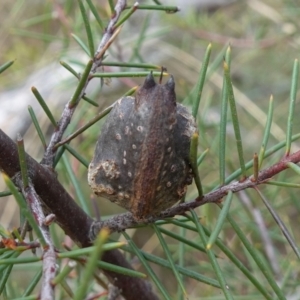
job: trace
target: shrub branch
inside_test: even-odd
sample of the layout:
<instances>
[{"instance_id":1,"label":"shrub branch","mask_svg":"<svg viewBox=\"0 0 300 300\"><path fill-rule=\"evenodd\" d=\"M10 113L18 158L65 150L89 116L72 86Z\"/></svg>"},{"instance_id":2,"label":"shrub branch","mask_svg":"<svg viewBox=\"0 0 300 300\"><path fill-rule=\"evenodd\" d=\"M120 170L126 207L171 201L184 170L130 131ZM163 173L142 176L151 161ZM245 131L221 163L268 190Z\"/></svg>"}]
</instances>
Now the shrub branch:
<instances>
[{"instance_id":1,"label":"shrub branch","mask_svg":"<svg viewBox=\"0 0 300 300\"><path fill-rule=\"evenodd\" d=\"M84 212L66 191L57 179L56 175L48 168L40 164L26 153L26 161L28 169L28 174L37 194L45 206L48 213L54 214L56 218L56 222L73 241L80 247L88 247L93 244L89 237L90 230L94 220ZM112 284L122 291L122 295L128 300L136 300L137 295L142 296L146 300L154 300L159 299L152 290L151 285L146 281L139 278L136 278L106 270L103 271ZM23 186L19 186L20 182L20 168L18 152L16 144L0 129L0 170L10 177L21 190ZM131 265L127 261L119 250L111 250L103 253L102 260L106 262L120 266L125 268L132 269Z\"/></svg>"}]
</instances>

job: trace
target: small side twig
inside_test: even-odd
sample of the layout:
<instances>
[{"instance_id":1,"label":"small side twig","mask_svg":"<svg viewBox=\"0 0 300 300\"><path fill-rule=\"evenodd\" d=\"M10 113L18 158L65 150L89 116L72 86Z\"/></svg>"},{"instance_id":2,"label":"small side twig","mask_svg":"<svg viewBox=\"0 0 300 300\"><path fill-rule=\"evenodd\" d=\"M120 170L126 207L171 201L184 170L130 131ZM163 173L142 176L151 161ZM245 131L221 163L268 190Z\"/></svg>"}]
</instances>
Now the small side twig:
<instances>
[{"instance_id":1,"label":"small side twig","mask_svg":"<svg viewBox=\"0 0 300 300\"><path fill-rule=\"evenodd\" d=\"M30 184L25 188L21 190L29 206L31 211L37 222L40 228L42 234L46 243L43 248L43 276L41 288L41 299L54 299L54 289L52 283L51 283L55 276L56 270L56 255L54 246L51 239L49 230L48 223L44 223L46 219L41 205L41 202L32 184ZM51 215L52 220L54 215Z\"/></svg>"},{"instance_id":2,"label":"small side twig","mask_svg":"<svg viewBox=\"0 0 300 300\"><path fill-rule=\"evenodd\" d=\"M57 149L56 145L60 142L65 131L71 120L77 106L79 102L84 95L89 82L92 77L90 76L84 76L85 80L81 81L80 86L80 91L76 90L71 100L67 103L57 124L57 127L51 136L49 144L46 150L43 158L41 163L49 167L53 167L54 161L55 156ZM115 11L107 27L100 43L94 56L93 61L91 66L87 65L85 72L91 73L95 73L98 67L100 67L105 53L116 37L119 32L121 27L115 27L116 24L122 12L126 7L126 0L118 0L115 7Z\"/></svg>"},{"instance_id":3,"label":"small side twig","mask_svg":"<svg viewBox=\"0 0 300 300\"><path fill-rule=\"evenodd\" d=\"M96 72L96 69L101 66L102 58L104 53L101 55L99 55L102 50L112 37L115 31L115 26L123 10L125 10L126 6L127 5L126 0L118 0L115 6L114 10L114 14L113 14L109 23L105 30L105 32L99 45L96 51L95 56L96 60L93 67L92 68L92 72Z\"/></svg>"},{"instance_id":4,"label":"small side twig","mask_svg":"<svg viewBox=\"0 0 300 300\"><path fill-rule=\"evenodd\" d=\"M40 242L43 248L43 278L41 287L41 299L49 300L54 299L54 287L51 282L54 278L56 271L56 255L53 243L52 242L48 226L55 218L54 214L49 214L46 219L43 209L41 200L36 191L30 179L27 165L28 161L25 150L23 138L18 133L17 138L18 153L21 171L21 177L16 175L16 179L24 197L26 200L27 208L21 199L20 208L23 213L29 208L31 215L26 215L31 219L30 223L35 229Z\"/></svg>"}]
</instances>

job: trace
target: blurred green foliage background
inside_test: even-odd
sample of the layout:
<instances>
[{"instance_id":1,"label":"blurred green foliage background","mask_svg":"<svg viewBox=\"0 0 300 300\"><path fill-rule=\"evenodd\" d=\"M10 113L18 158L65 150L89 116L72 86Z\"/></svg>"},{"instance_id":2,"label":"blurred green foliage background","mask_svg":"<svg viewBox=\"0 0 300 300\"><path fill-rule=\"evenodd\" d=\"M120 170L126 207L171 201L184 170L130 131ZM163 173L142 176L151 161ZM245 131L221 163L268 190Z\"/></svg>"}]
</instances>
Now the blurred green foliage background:
<instances>
[{"instance_id":1,"label":"blurred green foliage background","mask_svg":"<svg viewBox=\"0 0 300 300\"><path fill-rule=\"evenodd\" d=\"M232 51L231 73L234 86L243 141L245 161L249 161L260 149L270 96L274 97L275 109L269 147L285 139L293 60L299 58L300 40L300 9L296 0L252 0L246 1L235 1L227 5L208 7L187 6L181 13L167 14L163 12L137 10L124 26L118 38L108 53L107 61L128 61L145 62L165 66L176 79L177 99L189 106L192 102L192 89L196 83L206 47L212 42L212 56L199 110L200 154L209 147L209 152L199 168L205 193L218 185L218 139L220 115L220 106L223 76L222 61L227 47L230 43ZM0 32L0 63L15 59L14 65L1 76L0 93L20 88L31 74L54 63L53 76L65 71L58 63L62 59L82 69L88 58L72 37L72 32L86 42L86 37L80 12L74 1L33 1L11 1L4 0L1 5ZM234 196L231 213L245 233L268 263L275 277L288 295L294 296L299 294L299 262L274 221L254 191L244 191ZM98 112L119 98L130 88L141 83L142 79L125 78L105 81L103 89L98 81L88 95L100 104L98 109L82 102L70 127L70 132L88 121ZM264 185L261 189L271 202L299 245L300 235L298 230L300 210L298 189L290 189ZM262 299L253 287L225 257L216 250L220 264L233 293L240 296L235 299ZM221 234L221 238L248 267L260 278L259 271L227 223ZM72 146L89 161L92 156L102 120L72 142ZM163 255L157 238L149 228L128 231L140 248L156 255ZM61 91L62 98L58 101L46 94L42 94L58 119L64 104L75 87L75 79L66 77L59 85L50 88ZM185 246L184 264L207 276L215 277L210 264L204 254ZM225 299L218 290L188 278L185 283L191 299ZM19 225L17 207L12 199L1 198L0 224L9 228ZM227 174L231 173L239 167L233 131L229 125L227 144ZM89 198L91 194L86 179L86 170L75 158L68 156L68 160L77 179L81 184L83 196ZM39 159L43 151L33 129L29 127L24 139L28 153ZM198 215L204 218L206 226L213 229L219 210L213 204L197 209ZM177 289L175 279L170 271L156 267L156 271L166 287L175 297ZM58 164L57 173L69 192L76 198L76 193L63 164ZM120 213L121 209L105 200L96 199L102 215ZM95 3L105 25L109 21L110 13L107 1L102 0ZM299 178L290 171L284 171L276 180L299 183ZM95 41L100 42L102 33L96 21L90 17ZM179 242L166 237L175 259L179 257ZM268 256L262 228L267 229L274 256ZM299 133L300 115L299 100L297 100L294 123L294 133ZM277 162L284 154L284 149L266 160L263 168ZM45 133L51 134L50 124L41 112L39 116ZM186 199L191 200L196 197L196 190L194 186L189 189ZM24 273L15 273L13 286L24 279ZM186 237L197 242L194 232L185 231ZM181 233L182 229L170 224L165 228ZM28 112L19 111L16 105L16 112L22 119ZM299 150L299 142L294 142L292 151ZM138 269L140 264L133 258L129 257ZM8 119L5 126L15 126ZM91 200L90 204L95 216L97 215ZM58 233L62 242L65 238L62 233ZM106 67L107 72L117 69ZM49 83L45 77L44 86ZM260 219L264 226L257 224ZM32 94L29 88L26 93Z\"/></svg>"}]
</instances>

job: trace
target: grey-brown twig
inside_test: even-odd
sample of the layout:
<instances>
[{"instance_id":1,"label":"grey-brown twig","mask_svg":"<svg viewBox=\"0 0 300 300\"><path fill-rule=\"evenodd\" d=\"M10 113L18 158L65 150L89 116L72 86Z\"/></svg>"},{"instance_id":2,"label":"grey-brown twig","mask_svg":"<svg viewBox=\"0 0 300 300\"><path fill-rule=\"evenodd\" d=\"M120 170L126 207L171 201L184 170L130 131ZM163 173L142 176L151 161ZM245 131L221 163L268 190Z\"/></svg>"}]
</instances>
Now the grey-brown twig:
<instances>
[{"instance_id":1,"label":"grey-brown twig","mask_svg":"<svg viewBox=\"0 0 300 300\"><path fill-rule=\"evenodd\" d=\"M101 64L104 53L102 53L107 43L112 39L116 29L115 26L122 12L126 7L127 1L125 0L119 0L115 6L115 13L113 14L109 23L105 30L105 32L100 43L94 56L95 60L94 64L92 68L92 72L96 72L96 70Z\"/></svg>"},{"instance_id":2,"label":"grey-brown twig","mask_svg":"<svg viewBox=\"0 0 300 300\"><path fill-rule=\"evenodd\" d=\"M53 167L54 160L57 149L56 144L60 142L65 131L71 120L77 106L79 102L84 95L89 82L92 77L90 76L85 76L86 80L77 86L81 88L76 90L71 100L67 103L57 124L58 124L50 139L49 145L48 145L41 163L49 167ZM118 0L115 6L115 11L107 27L96 52L93 59L92 65L88 68L89 64L88 63L85 72L91 73L95 73L98 67L100 67L102 62L103 57L106 51L120 31L120 27L115 28L115 24L116 24L122 12L126 7L126 0Z\"/></svg>"},{"instance_id":3,"label":"grey-brown twig","mask_svg":"<svg viewBox=\"0 0 300 300\"><path fill-rule=\"evenodd\" d=\"M54 286L52 285L52 281L56 274L56 255L55 250L50 234L48 225L45 224L45 217L38 194L36 192L31 183L27 187L22 189L22 192L33 215L40 229L42 235L47 245L43 245L43 277L41 287L41 299L45 299L50 300L54 299Z\"/></svg>"}]
</instances>

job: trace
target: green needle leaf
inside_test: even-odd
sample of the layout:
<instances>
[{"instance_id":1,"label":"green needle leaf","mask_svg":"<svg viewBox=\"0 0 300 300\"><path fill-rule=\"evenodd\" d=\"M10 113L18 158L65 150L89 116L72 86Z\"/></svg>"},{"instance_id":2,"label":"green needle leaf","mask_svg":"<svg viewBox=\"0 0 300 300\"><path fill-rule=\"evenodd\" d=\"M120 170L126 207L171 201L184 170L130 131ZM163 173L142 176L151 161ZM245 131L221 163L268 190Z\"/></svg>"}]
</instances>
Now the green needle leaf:
<instances>
[{"instance_id":1,"label":"green needle leaf","mask_svg":"<svg viewBox=\"0 0 300 300\"><path fill-rule=\"evenodd\" d=\"M198 197L201 198L203 197L203 193L202 186L198 169L197 158L198 139L198 133L194 133L191 139L190 150L190 161L192 169L193 170L195 183L197 187L198 191Z\"/></svg>"},{"instance_id":2,"label":"green needle leaf","mask_svg":"<svg viewBox=\"0 0 300 300\"><path fill-rule=\"evenodd\" d=\"M71 73L77 78L80 79L80 77L78 73L68 64L66 62L60 61L60 64Z\"/></svg>"},{"instance_id":3,"label":"green needle leaf","mask_svg":"<svg viewBox=\"0 0 300 300\"><path fill-rule=\"evenodd\" d=\"M43 98L35 87L32 87L31 89L34 95L38 101L44 111L51 122L53 124L54 128L57 128L57 123L54 118L51 112Z\"/></svg>"},{"instance_id":4,"label":"green needle leaf","mask_svg":"<svg viewBox=\"0 0 300 300\"><path fill-rule=\"evenodd\" d=\"M34 218L30 212L23 198L9 177L5 174L3 174L4 181L16 200L20 208L21 212L27 219L29 223L37 235L42 245L47 245L47 244L41 232L39 227Z\"/></svg>"},{"instance_id":5,"label":"green needle leaf","mask_svg":"<svg viewBox=\"0 0 300 300\"><path fill-rule=\"evenodd\" d=\"M139 5L139 4L137 1L129 10L115 25L115 29L121 26L137 9Z\"/></svg>"},{"instance_id":6,"label":"green needle leaf","mask_svg":"<svg viewBox=\"0 0 300 300\"><path fill-rule=\"evenodd\" d=\"M92 58L93 57L95 52L93 38L90 25L90 22L87 14L82 0L78 0L80 9L86 32L87 35L90 54L89 56Z\"/></svg>"},{"instance_id":7,"label":"green needle leaf","mask_svg":"<svg viewBox=\"0 0 300 300\"><path fill-rule=\"evenodd\" d=\"M150 73L147 71L143 71L145 72L125 72L107 73L96 73L92 74L92 77L107 78L115 78L134 77L145 77ZM152 75L155 77L159 77L161 76L161 72L152 72ZM168 76L169 74L165 72L164 71L163 76Z\"/></svg>"},{"instance_id":8,"label":"green needle leaf","mask_svg":"<svg viewBox=\"0 0 300 300\"><path fill-rule=\"evenodd\" d=\"M52 281L52 283L54 286L63 281L68 275L77 265L78 264L74 261L70 260L59 273Z\"/></svg>"},{"instance_id":9,"label":"green needle leaf","mask_svg":"<svg viewBox=\"0 0 300 300\"><path fill-rule=\"evenodd\" d=\"M193 117L196 119L198 111L202 93L203 88L206 75L211 52L212 46L213 45L209 44L206 50L204 58L202 65L201 71L199 75L199 78L197 83L196 92L195 98L193 102L192 113Z\"/></svg>"},{"instance_id":10,"label":"green needle leaf","mask_svg":"<svg viewBox=\"0 0 300 300\"><path fill-rule=\"evenodd\" d=\"M0 296L2 293L4 288L5 288L7 281L8 280L11 273L12 269L14 265L12 264L8 266L7 266L1 274L0 285Z\"/></svg>"},{"instance_id":11,"label":"green needle leaf","mask_svg":"<svg viewBox=\"0 0 300 300\"><path fill-rule=\"evenodd\" d=\"M115 12L113 0L108 0L109 5L110 7L111 13L113 16Z\"/></svg>"},{"instance_id":12,"label":"green needle leaf","mask_svg":"<svg viewBox=\"0 0 300 300\"><path fill-rule=\"evenodd\" d=\"M220 268L216 258L212 250L207 250L207 254L209 258L213 268L216 274L222 290L226 299L229 300L233 300L233 298L229 290L229 286L227 284L224 276L221 269ZM207 240L202 224L199 222L198 217L194 210L191 210L192 217L191 219L194 223L196 226L198 232L203 244L205 245L207 244Z\"/></svg>"},{"instance_id":13,"label":"green needle leaf","mask_svg":"<svg viewBox=\"0 0 300 300\"><path fill-rule=\"evenodd\" d=\"M298 59L295 59L293 67L293 71L291 87L290 100L289 112L287 126L286 146L286 155L289 155L291 146L291 142L293 123L294 113L296 98L298 82L299 72L299 64Z\"/></svg>"},{"instance_id":14,"label":"green needle leaf","mask_svg":"<svg viewBox=\"0 0 300 300\"><path fill-rule=\"evenodd\" d=\"M254 153L253 160L253 181L256 182L257 182L258 178L259 169L258 164L259 166L257 153Z\"/></svg>"},{"instance_id":15,"label":"green needle leaf","mask_svg":"<svg viewBox=\"0 0 300 300\"><path fill-rule=\"evenodd\" d=\"M143 273L130 269L129 269L113 264L102 261L98 261L98 263L97 264L100 269L107 270L129 276L133 277L142 278L144 279L148 277Z\"/></svg>"},{"instance_id":16,"label":"green needle leaf","mask_svg":"<svg viewBox=\"0 0 300 300\"><path fill-rule=\"evenodd\" d=\"M65 252L58 253L57 256L57 257L61 259L66 258L80 258L80 257L85 255L89 255L95 251L95 246L89 246L91 247L77 249ZM111 242L104 244L102 248L104 250L102 251L107 251L119 248L123 246L124 246L125 243L123 242Z\"/></svg>"},{"instance_id":17,"label":"green needle leaf","mask_svg":"<svg viewBox=\"0 0 300 300\"><path fill-rule=\"evenodd\" d=\"M140 5L136 8L140 10L155 10L160 11L158 10L165 11L167 13L175 13L179 11L179 8L176 6L169 6L161 5L159 2L159 5ZM132 7L128 6L127 9L129 9ZM153 1L156 2L158 3L158 1Z\"/></svg>"},{"instance_id":18,"label":"green needle leaf","mask_svg":"<svg viewBox=\"0 0 300 300\"><path fill-rule=\"evenodd\" d=\"M89 161L82 156L69 145L67 144L66 144L62 147L66 148L75 158L77 158L87 169L89 165Z\"/></svg>"},{"instance_id":19,"label":"green needle leaf","mask_svg":"<svg viewBox=\"0 0 300 300\"><path fill-rule=\"evenodd\" d=\"M20 134L18 134L17 137L17 144L19 159L21 171L22 178L23 184L24 189L28 187L28 181L29 183L28 175L26 159L26 156L24 146L24 141Z\"/></svg>"},{"instance_id":20,"label":"green needle leaf","mask_svg":"<svg viewBox=\"0 0 300 300\"><path fill-rule=\"evenodd\" d=\"M95 124L97 122L105 116L110 112L114 105L113 103L112 105L111 105L102 111L98 114L92 119L87 123L71 134L65 139L59 143L55 145L55 149L56 148L62 145L66 145L66 143L70 141L86 130L88 128Z\"/></svg>"},{"instance_id":21,"label":"green needle leaf","mask_svg":"<svg viewBox=\"0 0 300 300\"><path fill-rule=\"evenodd\" d=\"M42 276L43 271L42 268L36 273L36 274L24 292L22 296L22 297L26 297L26 296L30 295L39 282Z\"/></svg>"},{"instance_id":22,"label":"green needle leaf","mask_svg":"<svg viewBox=\"0 0 300 300\"><path fill-rule=\"evenodd\" d=\"M264 183L266 184L280 186L285 187L296 188L300 188L300 184L293 183L283 182L275 181L271 180Z\"/></svg>"},{"instance_id":23,"label":"green needle leaf","mask_svg":"<svg viewBox=\"0 0 300 300\"><path fill-rule=\"evenodd\" d=\"M257 251L254 247L249 241L238 224L233 219L230 214L227 214L227 219L230 223L232 227L235 231L237 235L246 248L258 267L269 283L274 292L280 300L284 300L286 299L282 291L277 284L275 280L273 275L270 272L264 261L261 258Z\"/></svg>"},{"instance_id":24,"label":"green needle leaf","mask_svg":"<svg viewBox=\"0 0 300 300\"><path fill-rule=\"evenodd\" d=\"M97 263L99 259L100 259L103 252L103 246L109 235L109 231L106 229L102 229L99 234L95 241L95 246L94 250L91 254L85 266L81 280L78 288L74 296L74 300L81 300L85 298L87 293L88 288L90 284L90 282L93 276L93 274L97 267Z\"/></svg>"},{"instance_id":25,"label":"green needle leaf","mask_svg":"<svg viewBox=\"0 0 300 300\"><path fill-rule=\"evenodd\" d=\"M277 223L283 234L292 248L299 260L300 258L300 251L294 240L290 234L287 228L284 223L281 219L277 213L273 208L267 199L260 191L257 187L256 190L263 201L265 205L271 214L275 221Z\"/></svg>"},{"instance_id":26,"label":"green needle leaf","mask_svg":"<svg viewBox=\"0 0 300 300\"><path fill-rule=\"evenodd\" d=\"M209 150L209 148L204 151L203 152L198 158L197 161L197 166L199 167L206 156Z\"/></svg>"},{"instance_id":27,"label":"green needle leaf","mask_svg":"<svg viewBox=\"0 0 300 300\"><path fill-rule=\"evenodd\" d=\"M122 97L130 96L134 94L138 88L138 86L136 86L132 88L125 93Z\"/></svg>"},{"instance_id":28,"label":"green needle leaf","mask_svg":"<svg viewBox=\"0 0 300 300\"><path fill-rule=\"evenodd\" d=\"M7 191L3 191L5 192L0 192L0 197L4 197L12 195L11 194L11 192Z\"/></svg>"},{"instance_id":29,"label":"green needle leaf","mask_svg":"<svg viewBox=\"0 0 300 300\"><path fill-rule=\"evenodd\" d=\"M143 265L149 275L163 296L166 300L170 300L172 299L159 279L148 263L145 259L140 250L133 242L127 233L125 231L121 233L123 234L129 245L135 254Z\"/></svg>"},{"instance_id":30,"label":"green needle leaf","mask_svg":"<svg viewBox=\"0 0 300 300\"><path fill-rule=\"evenodd\" d=\"M233 198L233 194L230 190L225 200L224 205L219 216L215 227L211 234L207 243L206 248L207 250L211 249L218 237L222 229L228 213L230 208L231 203Z\"/></svg>"},{"instance_id":31,"label":"green needle leaf","mask_svg":"<svg viewBox=\"0 0 300 300\"><path fill-rule=\"evenodd\" d=\"M176 265L178 272L186 277L188 277L212 286L215 287L220 288L219 282L215 280L204 276L196 272L180 266ZM167 268L171 270L172 268L169 262L166 260L154 255L148 253L141 250L139 250L142 254L145 259L158 265ZM132 249L129 249L129 247L123 247L123 249L131 253L134 253Z\"/></svg>"},{"instance_id":32,"label":"green needle leaf","mask_svg":"<svg viewBox=\"0 0 300 300\"><path fill-rule=\"evenodd\" d=\"M179 241L183 244L187 246L189 246L193 248L202 252L206 253L206 252L205 248L201 246L196 243L185 238L184 237L174 233L174 232L167 230L161 227L159 227L160 232L173 238Z\"/></svg>"},{"instance_id":33,"label":"green needle leaf","mask_svg":"<svg viewBox=\"0 0 300 300\"><path fill-rule=\"evenodd\" d=\"M236 267L240 269L243 273L253 284L260 292L266 299L271 300L273 299L267 291L265 287L259 282L252 270L250 271L246 268L243 262L239 260L235 254L226 246L224 244L220 239L216 239L215 243L221 250L231 261ZM177 226L182 227L195 232L198 232L196 228L185 223L186 222L172 219L171 223ZM205 232L206 236L210 236L211 232L207 229L204 226L203 228Z\"/></svg>"},{"instance_id":34,"label":"green needle leaf","mask_svg":"<svg viewBox=\"0 0 300 300\"><path fill-rule=\"evenodd\" d=\"M86 0L87 4L89 5L90 9L93 14L99 25L101 30L105 29L104 28L104 26L100 17L96 8L91 0Z\"/></svg>"},{"instance_id":35,"label":"green needle leaf","mask_svg":"<svg viewBox=\"0 0 300 300\"><path fill-rule=\"evenodd\" d=\"M45 150L47 146L46 143L45 138L39 125L38 121L34 112L31 106L28 106L28 110L31 117L33 123L35 127L39 137L41 141L44 148Z\"/></svg>"},{"instance_id":36,"label":"green needle leaf","mask_svg":"<svg viewBox=\"0 0 300 300\"><path fill-rule=\"evenodd\" d=\"M156 226L158 225L153 224L152 226L155 232L164 251L171 266L173 273L179 284L184 295L187 297L187 294L184 285L177 269L176 268L174 261L170 252L168 246L163 237L159 229L160 228Z\"/></svg>"},{"instance_id":37,"label":"green needle leaf","mask_svg":"<svg viewBox=\"0 0 300 300\"><path fill-rule=\"evenodd\" d=\"M229 72L229 67L225 60L224 62L224 73L226 81L226 83L228 91L228 97L231 109L232 120L235 134L238 153L240 164L240 165L242 172L243 178L247 177L244 159L243 156L243 149L241 135L239 125L237 110L236 108L234 94Z\"/></svg>"},{"instance_id":38,"label":"green needle leaf","mask_svg":"<svg viewBox=\"0 0 300 300\"><path fill-rule=\"evenodd\" d=\"M72 185L75 189L78 200L83 210L89 215L91 214L90 209L90 208L87 202L87 198L85 197L81 188L80 187L78 180L75 175L73 170L72 169L69 161L66 157L66 155L63 155L62 158L62 162L67 174L68 174L69 178L71 181Z\"/></svg>"},{"instance_id":39,"label":"green needle leaf","mask_svg":"<svg viewBox=\"0 0 300 300\"><path fill-rule=\"evenodd\" d=\"M90 58L90 51L89 49L81 39L76 35L72 33L71 35L79 45L86 53Z\"/></svg>"},{"instance_id":40,"label":"green needle leaf","mask_svg":"<svg viewBox=\"0 0 300 300\"><path fill-rule=\"evenodd\" d=\"M103 66L121 67L132 68L141 68L148 69L161 70L162 68L162 66L146 63L132 63L114 62L104 62L100 64Z\"/></svg>"},{"instance_id":41,"label":"green needle leaf","mask_svg":"<svg viewBox=\"0 0 300 300\"><path fill-rule=\"evenodd\" d=\"M265 128L264 133L263 141L261 147L259 154L259 169L261 168L265 153L267 147L268 141L270 135L270 131L273 117L274 105L273 97L272 95L270 96L269 105L267 119Z\"/></svg>"},{"instance_id":42,"label":"green needle leaf","mask_svg":"<svg viewBox=\"0 0 300 300\"><path fill-rule=\"evenodd\" d=\"M97 107L99 106L98 103L92 100L86 96L83 96L82 99L94 106Z\"/></svg>"},{"instance_id":43,"label":"green needle leaf","mask_svg":"<svg viewBox=\"0 0 300 300\"><path fill-rule=\"evenodd\" d=\"M14 62L15 61L10 61L0 66L0 74L10 67Z\"/></svg>"},{"instance_id":44,"label":"green needle leaf","mask_svg":"<svg viewBox=\"0 0 300 300\"><path fill-rule=\"evenodd\" d=\"M78 103L80 99L80 94L81 94L83 89L87 83L88 77L93 64L93 60L90 60L86 66L86 67L80 79L79 83L73 96L69 103L69 107L72 107Z\"/></svg>"},{"instance_id":45,"label":"green needle leaf","mask_svg":"<svg viewBox=\"0 0 300 300\"><path fill-rule=\"evenodd\" d=\"M297 165L291 162L289 162L288 161L287 166L294 171L299 175L300 175L300 167Z\"/></svg>"},{"instance_id":46,"label":"green needle leaf","mask_svg":"<svg viewBox=\"0 0 300 300\"><path fill-rule=\"evenodd\" d=\"M20 264L29 264L37 262L42 261L42 257L22 257L20 258L12 258L0 259L0 265ZM20 252L14 252L17 253L18 255L22 253Z\"/></svg>"},{"instance_id":47,"label":"green needle leaf","mask_svg":"<svg viewBox=\"0 0 300 300\"><path fill-rule=\"evenodd\" d=\"M226 158L225 160L226 152L226 134L227 122L228 100L228 90L225 75L223 78L222 98L221 103L220 125L219 146L219 162L220 182L220 186L224 185L225 181L225 166ZM231 49L232 48L228 47L226 52L225 59L229 68L230 68L231 54Z\"/></svg>"},{"instance_id":48,"label":"green needle leaf","mask_svg":"<svg viewBox=\"0 0 300 300\"><path fill-rule=\"evenodd\" d=\"M283 141L275 145L268 150L266 152L264 157L266 158L277 152L278 150L282 149L286 145L286 141ZM237 169L239 170L234 171L231 175L226 178L225 183L226 184L230 183L233 180L237 178L242 174L242 170L241 169ZM251 161L247 162L247 163L245 166L247 170L251 168L253 165L253 158ZM300 133L292 136L292 141L298 140L300 137Z\"/></svg>"}]
</instances>

